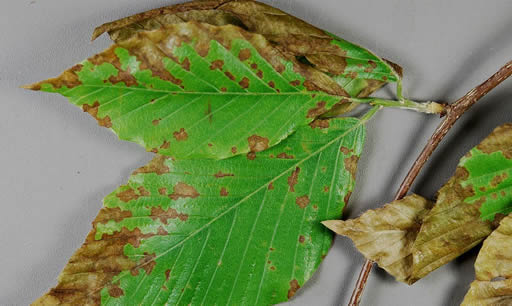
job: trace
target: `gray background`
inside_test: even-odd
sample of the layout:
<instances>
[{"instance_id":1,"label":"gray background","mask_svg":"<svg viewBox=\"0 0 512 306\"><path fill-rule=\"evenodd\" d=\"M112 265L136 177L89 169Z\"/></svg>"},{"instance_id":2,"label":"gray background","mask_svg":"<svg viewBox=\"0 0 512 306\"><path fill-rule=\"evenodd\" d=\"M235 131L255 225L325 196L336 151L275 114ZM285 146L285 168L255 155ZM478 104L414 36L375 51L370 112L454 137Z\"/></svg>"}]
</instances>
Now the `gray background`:
<instances>
[{"instance_id":1,"label":"gray background","mask_svg":"<svg viewBox=\"0 0 512 306\"><path fill-rule=\"evenodd\" d=\"M18 86L58 75L61 71L107 47L110 43L105 35L92 44L90 38L94 26L135 13L178 2L170 0L141 1L137 0L1 0L0 6L0 190L0 305L26 305L55 284L57 275L72 254L81 244L101 204L102 198L127 179L132 170L150 160L152 155L136 144L120 141L109 130L99 127L94 120L60 96L21 90ZM512 57L512 1L448 0L415 1L383 0L296 0L292 1L266 1L318 26L368 48L404 66L406 92L410 99L452 101L486 78ZM383 110L368 124L368 140L360 165L356 189L345 216L350 218L391 199L406 172L439 121L437 117L399 110ZM512 80L508 80L491 93L460 120L434 155L413 187L414 192L430 197L451 175L459 158L497 125L512 120ZM362 305L458 305L473 278L473 262L477 251L472 251L410 287L396 282L381 270L372 271ZM337 238L334 246L315 276L290 303L294 305L346 305L363 259L347 238Z\"/></svg>"}]
</instances>

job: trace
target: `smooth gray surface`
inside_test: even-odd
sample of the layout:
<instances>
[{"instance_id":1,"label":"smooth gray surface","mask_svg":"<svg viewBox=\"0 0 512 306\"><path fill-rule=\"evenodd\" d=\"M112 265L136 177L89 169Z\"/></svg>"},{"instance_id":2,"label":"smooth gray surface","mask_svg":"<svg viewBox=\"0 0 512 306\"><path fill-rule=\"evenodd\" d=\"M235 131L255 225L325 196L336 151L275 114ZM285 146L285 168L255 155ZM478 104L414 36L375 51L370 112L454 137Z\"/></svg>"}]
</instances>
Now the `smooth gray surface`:
<instances>
[{"instance_id":1,"label":"smooth gray surface","mask_svg":"<svg viewBox=\"0 0 512 306\"><path fill-rule=\"evenodd\" d=\"M2 0L0 4L0 152L0 251L0 305L27 305L56 283L56 277L76 248L80 246L101 204L102 198L126 180L131 171L151 160L151 155L135 144L119 141L109 130L99 127L94 120L60 96L23 90L17 86L56 76L63 70L105 48L110 44L106 35L91 44L90 36L94 27L102 23L178 1L103 0ZM314 24L368 48L404 66L406 92L410 99L452 101L486 78L512 57L512 1L448 0L414 1L386 0L300 0L296 1L266 1ZM406 172L439 121L436 117L398 110L383 110L368 126L368 139L359 169L358 183L345 217L354 217L369 208L374 208L391 199ZM435 154L414 186L413 191L429 197L450 177L460 157L499 124L512 120L512 81L508 80L490 94L461 119ZM459 305L473 277L473 262L477 251L472 251L410 287L396 282L381 270L372 271L362 305ZM295 305L343 305L348 301L363 259L347 238L337 238L334 246L315 276L289 304Z\"/></svg>"}]
</instances>

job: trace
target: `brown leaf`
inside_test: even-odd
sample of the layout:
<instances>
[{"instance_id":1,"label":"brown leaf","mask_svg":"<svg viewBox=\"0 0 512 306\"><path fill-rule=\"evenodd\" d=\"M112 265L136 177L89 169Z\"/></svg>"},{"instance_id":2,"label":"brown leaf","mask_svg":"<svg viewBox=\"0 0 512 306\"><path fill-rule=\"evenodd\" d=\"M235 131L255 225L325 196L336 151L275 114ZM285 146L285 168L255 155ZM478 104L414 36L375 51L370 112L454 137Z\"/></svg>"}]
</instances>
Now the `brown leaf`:
<instances>
[{"instance_id":1,"label":"brown leaf","mask_svg":"<svg viewBox=\"0 0 512 306\"><path fill-rule=\"evenodd\" d=\"M463 301L462 305L467 306L508 305L512 305L512 216L509 215L501 221L500 226L485 240L475 263L476 280L472 282L471 286Z\"/></svg>"}]
</instances>

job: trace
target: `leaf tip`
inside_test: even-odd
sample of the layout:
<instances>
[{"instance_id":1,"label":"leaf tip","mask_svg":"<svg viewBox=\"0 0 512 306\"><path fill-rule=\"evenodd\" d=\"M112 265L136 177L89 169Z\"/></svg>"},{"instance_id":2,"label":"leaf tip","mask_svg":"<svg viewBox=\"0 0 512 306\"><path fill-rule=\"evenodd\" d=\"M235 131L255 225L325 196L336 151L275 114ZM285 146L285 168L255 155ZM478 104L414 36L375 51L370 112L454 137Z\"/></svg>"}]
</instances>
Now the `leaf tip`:
<instances>
[{"instance_id":1,"label":"leaf tip","mask_svg":"<svg viewBox=\"0 0 512 306\"><path fill-rule=\"evenodd\" d=\"M35 84L30 84L22 85L18 88L20 88L24 89L37 91L41 89L41 87L40 83L33 83Z\"/></svg>"},{"instance_id":2,"label":"leaf tip","mask_svg":"<svg viewBox=\"0 0 512 306\"><path fill-rule=\"evenodd\" d=\"M341 222L344 222L340 220L326 220L321 222L324 226L335 232L336 232L336 229Z\"/></svg>"}]
</instances>

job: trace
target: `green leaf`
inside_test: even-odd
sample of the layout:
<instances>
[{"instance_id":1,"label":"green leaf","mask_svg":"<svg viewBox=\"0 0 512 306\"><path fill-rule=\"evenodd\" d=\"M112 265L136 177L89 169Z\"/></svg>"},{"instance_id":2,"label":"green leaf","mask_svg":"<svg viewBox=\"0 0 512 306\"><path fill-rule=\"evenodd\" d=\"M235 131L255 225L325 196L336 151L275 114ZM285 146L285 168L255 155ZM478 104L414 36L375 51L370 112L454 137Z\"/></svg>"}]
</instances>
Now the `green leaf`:
<instances>
[{"instance_id":1,"label":"green leaf","mask_svg":"<svg viewBox=\"0 0 512 306\"><path fill-rule=\"evenodd\" d=\"M35 304L99 304L196 305L200 304L239 305L243 304L266 305L286 301L311 277L330 247L333 236L320 224L321 220L339 218L353 188L356 165L364 143L364 122L353 118L328 120L329 127L324 129L304 127L275 147L255 154L252 160L239 156L224 160L175 160L159 155L147 165L134 172L128 183L105 198L103 207L93 223L93 228L84 244L73 256L60 276L58 285L38 300Z\"/></svg>"},{"instance_id":2,"label":"green leaf","mask_svg":"<svg viewBox=\"0 0 512 306\"><path fill-rule=\"evenodd\" d=\"M481 219L493 221L496 214L500 214L507 215L512 212L512 124L506 124L499 127L479 145L471 150L460 162L459 167L465 170L465 177L461 183L462 187L471 189L473 195L465 199L466 202L480 205Z\"/></svg>"},{"instance_id":3,"label":"green leaf","mask_svg":"<svg viewBox=\"0 0 512 306\"><path fill-rule=\"evenodd\" d=\"M512 304L512 216L510 215L502 220L498 228L485 240L475 263L476 280L472 282L471 286L462 303L463 306L475 306L508 305Z\"/></svg>"}]
</instances>

